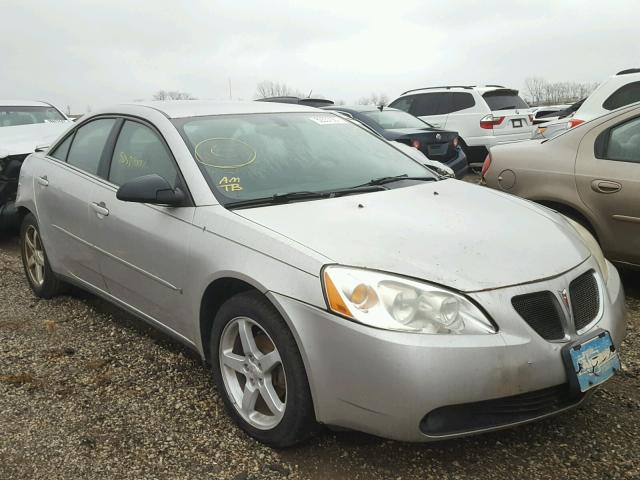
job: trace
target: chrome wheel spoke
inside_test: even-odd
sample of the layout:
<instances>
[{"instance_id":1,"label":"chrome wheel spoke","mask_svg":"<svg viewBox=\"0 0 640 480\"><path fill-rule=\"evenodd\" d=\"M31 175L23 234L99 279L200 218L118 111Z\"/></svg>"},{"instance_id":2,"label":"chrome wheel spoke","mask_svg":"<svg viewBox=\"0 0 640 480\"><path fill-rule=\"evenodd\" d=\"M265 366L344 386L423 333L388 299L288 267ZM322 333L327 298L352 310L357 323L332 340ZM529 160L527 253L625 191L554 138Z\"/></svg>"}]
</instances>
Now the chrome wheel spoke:
<instances>
[{"instance_id":1,"label":"chrome wheel spoke","mask_svg":"<svg viewBox=\"0 0 640 480\"><path fill-rule=\"evenodd\" d=\"M255 386L248 382L247 382L244 389L241 402L241 410L248 416L252 414L255 410L255 405L258 398L260 392Z\"/></svg>"},{"instance_id":2,"label":"chrome wheel spoke","mask_svg":"<svg viewBox=\"0 0 640 480\"><path fill-rule=\"evenodd\" d=\"M224 365L235 371L239 373L244 374L245 370L245 364L246 358L231 352L222 352L222 361Z\"/></svg>"},{"instance_id":3,"label":"chrome wheel spoke","mask_svg":"<svg viewBox=\"0 0 640 480\"><path fill-rule=\"evenodd\" d=\"M265 373L267 373L274 369L277 365L281 364L281 358L278 351L274 349L273 351L267 354L263 355L260 359L260 364L261 370Z\"/></svg>"},{"instance_id":4,"label":"chrome wheel spoke","mask_svg":"<svg viewBox=\"0 0 640 480\"><path fill-rule=\"evenodd\" d=\"M251 355L256 356L260 354L259 350L256 345L252 330L252 324L245 319L239 319L238 322L238 331L244 353L248 356Z\"/></svg>"},{"instance_id":5,"label":"chrome wheel spoke","mask_svg":"<svg viewBox=\"0 0 640 480\"><path fill-rule=\"evenodd\" d=\"M270 375L264 381L259 383L259 390L262 397L271 413L278 418L282 416L284 412L284 403L280 399L277 394L271 382Z\"/></svg>"}]
</instances>

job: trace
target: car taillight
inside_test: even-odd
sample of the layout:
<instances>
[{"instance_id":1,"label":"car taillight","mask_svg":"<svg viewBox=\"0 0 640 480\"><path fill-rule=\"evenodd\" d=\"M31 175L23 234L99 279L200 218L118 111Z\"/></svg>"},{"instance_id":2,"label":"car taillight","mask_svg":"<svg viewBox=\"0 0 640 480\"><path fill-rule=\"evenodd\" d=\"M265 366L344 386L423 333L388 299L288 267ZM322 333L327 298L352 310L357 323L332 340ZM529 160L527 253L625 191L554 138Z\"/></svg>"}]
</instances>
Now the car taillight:
<instances>
[{"instance_id":1,"label":"car taillight","mask_svg":"<svg viewBox=\"0 0 640 480\"><path fill-rule=\"evenodd\" d=\"M484 129L492 129L496 126L500 125L504 121L505 117L503 116L499 117L495 117L491 114L484 116L480 121L480 127Z\"/></svg>"},{"instance_id":2,"label":"car taillight","mask_svg":"<svg viewBox=\"0 0 640 480\"><path fill-rule=\"evenodd\" d=\"M422 146L420 141L416 139L415 139L411 141L411 146L417 149L420 149L421 147Z\"/></svg>"},{"instance_id":3,"label":"car taillight","mask_svg":"<svg viewBox=\"0 0 640 480\"><path fill-rule=\"evenodd\" d=\"M454 149L458 147L459 143L458 137L455 137L452 142L452 146L453 144Z\"/></svg>"},{"instance_id":4,"label":"car taillight","mask_svg":"<svg viewBox=\"0 0 640 480\"><path fill-rule=\"evenodd\" d=\"M569 120L568 125L569 128L573 128L585 122L583 120L575 118L573 118Z\"/></svg>"},{"instance_id":5,"label":"car taillight","mask_svg":"<svg viewBox=\"0 0 640 480\"><path fill-rule=\"evenodd\" d=\"M481 171L481 177L484 177L489 168L490 168L492 160L491 155L492 154L488 153L484 161Z\"/></svg>"}]
</instances>

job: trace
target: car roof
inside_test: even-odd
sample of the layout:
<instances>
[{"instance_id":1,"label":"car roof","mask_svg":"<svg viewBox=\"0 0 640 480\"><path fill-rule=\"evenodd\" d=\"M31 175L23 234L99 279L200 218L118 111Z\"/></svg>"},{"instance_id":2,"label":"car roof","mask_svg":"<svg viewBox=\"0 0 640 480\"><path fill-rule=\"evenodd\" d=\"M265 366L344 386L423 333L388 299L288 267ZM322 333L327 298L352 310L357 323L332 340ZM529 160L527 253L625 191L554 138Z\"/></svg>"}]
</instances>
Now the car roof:
<instances>
[{"instance_id":1,"label":"car roof","mask_svg":"<svg viewBox=\"0 0 640 480\"><path fill-rule=\"evenodd\" d=\"M358 113L367 112L380 111L379 107L372 105L333 105L329 106L320 108L323 110L334 110L342 111L350 113ZM398 109L386 107L382 108L385 110L398 111Z\"/></svg>"},{"instance_id":2,"label":"car roof","mask_svg":"<svg viewBox=\"0 0 640 480\"><path fill-rule=\"evenodd\" d=\"M0 106L23 106L21 107L30 106L39 106L52 107L52 105L46 102L41 101L25 100L4 100L0 99Z\"/></svg>"},{"instance_id":3,"label":"car roof","mask_svg":"<svg viewBox=\"0 0 640 480\"><path fill-rule=\"evenodd\" d=\"M232 114L273 113L304 112L319 112L316 108L293 104L269 102L243 101L215 101L193 100L176 100L174 101L158 101L142 102L131 104L124 104L128 107L134 106L135 107L150 108L160 112L169 118L183 118L187 117ZM118 108L102 109L100 110L105 113L113 113Z\"/></svg>"}]
</instances>

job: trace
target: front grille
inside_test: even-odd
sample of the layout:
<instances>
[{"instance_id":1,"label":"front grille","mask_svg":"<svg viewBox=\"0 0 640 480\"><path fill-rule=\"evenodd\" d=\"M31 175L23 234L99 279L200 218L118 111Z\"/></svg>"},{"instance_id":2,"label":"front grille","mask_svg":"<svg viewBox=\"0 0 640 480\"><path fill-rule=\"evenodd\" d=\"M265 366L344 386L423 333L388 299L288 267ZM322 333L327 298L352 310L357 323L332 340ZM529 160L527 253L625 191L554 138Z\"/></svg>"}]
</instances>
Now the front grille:
<instances>
[{"instance_id":1,"label":"front grille","mask_svg":"<svg viewBox=\"0 0 640 480\"><path fill-rule=\"evenodd\" d=\"M561 320L564 316L562 309L556 297L549 291L543 291L517 296L512 298L512 305L521 317L543 338L549 340L559 340L563 339L565 335Z\"/></svg>"},{"instance_id":2,"label":"front grille","mask_svg":"<svg viewBox=\"0 0 640 480\"><path fill-rule=\"evenodd\" d=\"M575 279L570 283L569 290L574 321L575 329L580 331L595 319L600 309L600 297L598 284L593 271L588 271Z\"/></svg>"},{"instance_id":3,"label":"front grille","mask_svg":"<svg viewBox=\"0 0 640 480\"><path fill-rule=\"evenodd\" d=\"M576 404L583 398L584 394L572 393L567 383L557 386L513 396L479 402L441 407L430 412L422 420L420 424L421 431L427 435L438 436L457 434L502 426L534 419L541 416L549 414Z\"/></svg>"}]
</instances>

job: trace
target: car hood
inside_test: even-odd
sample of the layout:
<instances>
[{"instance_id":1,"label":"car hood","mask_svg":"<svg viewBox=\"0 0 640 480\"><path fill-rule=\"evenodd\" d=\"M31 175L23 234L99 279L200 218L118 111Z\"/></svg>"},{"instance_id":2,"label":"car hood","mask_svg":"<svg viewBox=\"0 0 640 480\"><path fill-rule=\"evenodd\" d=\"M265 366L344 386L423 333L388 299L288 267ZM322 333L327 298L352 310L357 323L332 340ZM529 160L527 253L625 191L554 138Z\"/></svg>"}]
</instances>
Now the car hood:
<instances>
[{"instance_id":1,"label":"car hood","mask_svg":"<svg viewBox=\"0 0 640 480\"><path fill-rule=\"evenodd\" d=\"M485 188L454 180L445 180L366 194L233 211L238 215L281 234L323 255L336 263L386 271L426 280L467 292L497 288L529 282L558 275L582 263L590 254L573 229L555 213L526 201Z\"/></svg>"},{"instance_id":2,"label":"car hood","mask_svg":"<svg viewBox=\"0 0 640 480\"><path fill-rule=\"evenodd\" d=\"M71 121L61 121L59 122L43 123L4 127L0 127L0 158L10 155L28 154L34 152L36 146L44 144L49 144L55 140L67 129L74 123Z\"/></svg>"}]
</instances>

